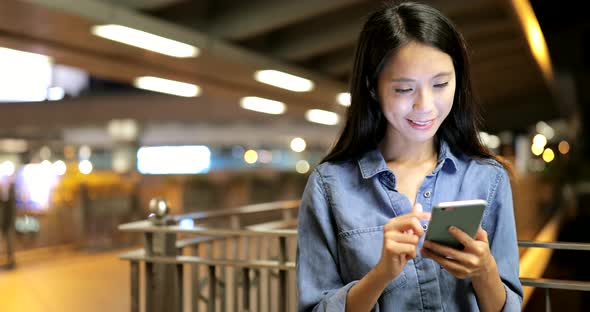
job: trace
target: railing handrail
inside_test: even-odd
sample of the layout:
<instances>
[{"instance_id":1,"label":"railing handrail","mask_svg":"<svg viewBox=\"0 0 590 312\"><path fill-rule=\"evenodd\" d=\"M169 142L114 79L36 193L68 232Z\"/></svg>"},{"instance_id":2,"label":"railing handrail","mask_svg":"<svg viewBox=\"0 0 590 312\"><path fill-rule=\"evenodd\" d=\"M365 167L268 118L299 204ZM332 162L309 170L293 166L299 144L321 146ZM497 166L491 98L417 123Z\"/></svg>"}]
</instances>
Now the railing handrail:
<instances>
[{"instance_id":1,"label":"railing handrail","mask_svg":"<svg viewBox=\"0 0 590 312\"><path fill-rule=\"evenodd\" d=\"M286 200L284 201L279 201L249 205L219 210L212 210L185 214L172 216L173 220L178 221L182 219L188 219L199 220L211 218L226 217L236 215L242 215L255 213L268 212L278 210L288 210L298 208L301 200Z\"/></svg>"},{"instance_id":2,"label":"railing handrail","mask_svg":"<svg viewBox=\"0 0 590 312\"><path fill-rule=\"evenodd\" d=\"M590 251L590 243L568 242L544 242L524 240L519 240L518 243L519 247L545 248L563 250L586 251Z\"/></svg>"},{"instance_id":3,"label":"railing handrail","mask_svg":"<svg viewBox=\"0 0 590 312\"><path fill-rule=\"evenodd\" d=\"M161 233L168 233L172 234L176 233L193 234L212 236L259 236L282 237L297 237L297 230L280 229L266 230L233 229L227 228L211 228L196 226L190 228L177 225L170 225L162 226L154 225L148 220L138 221L119 225L118 230L125 232Z\"/></svg>"},{"instance_id":4,"label":"railing handrail","mask_svg":"<svg viewBox=\"0 0 590 312\"><path fill-rule=\"evenodd\" d=\"M557 289L571 290L586 291L590 291L590 282L584 281L564 280L558 279L536 278L529 278L521 277L520 280L523 286L529 286L542 288Z\"/></svg>"},{"instance_id":5,"label":"railing handrail","mask_svg":"<svg viewBox=\"0 0 590 312\"><path fill-rule=\"evenodd\" d=\"M295 262L291 261L282 262L279 260L246 260L238 259L216 258L206 258L194 256L179 255L175 256L147 256L143 249L132 250L121 255L120 258L124 260L135 261L142 261L150 263L179 264L193 264L216 265L237 267L255 269L262 269L295 270Z\"/></svg>"}]
</instances>

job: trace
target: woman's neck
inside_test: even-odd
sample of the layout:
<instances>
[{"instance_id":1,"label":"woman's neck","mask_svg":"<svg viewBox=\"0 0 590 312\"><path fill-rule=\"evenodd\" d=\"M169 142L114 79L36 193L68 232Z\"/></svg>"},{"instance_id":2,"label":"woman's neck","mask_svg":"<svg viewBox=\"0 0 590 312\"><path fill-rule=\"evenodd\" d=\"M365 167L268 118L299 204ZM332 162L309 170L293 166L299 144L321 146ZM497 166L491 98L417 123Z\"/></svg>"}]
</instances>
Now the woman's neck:
<instances>
[{"instance_id":1,"label":"woman's neck","mask_svg":"<svg viewBox=\"0 0 590 312\"><path fill-rule=\"evenodd\" d=\"M436 151L434 138L421 142L410 142L399 136L387 135L385 137L379 146L380 151L381 151L386 162L394 162L399 164L416 165L422 164L429 161L436 160L438 151Z\"/></svg>"}]
</instances>

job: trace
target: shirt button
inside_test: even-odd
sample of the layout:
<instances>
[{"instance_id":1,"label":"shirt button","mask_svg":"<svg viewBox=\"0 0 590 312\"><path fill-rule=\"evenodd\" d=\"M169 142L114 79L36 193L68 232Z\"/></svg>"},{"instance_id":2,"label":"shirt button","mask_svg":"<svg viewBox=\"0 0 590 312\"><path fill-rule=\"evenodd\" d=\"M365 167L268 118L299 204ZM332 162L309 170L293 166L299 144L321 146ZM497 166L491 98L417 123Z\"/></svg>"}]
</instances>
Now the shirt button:
<instances>
[{"instance_id":1,"label":"shirt button","mask_svg":"<svg viewBox=\"0 0 590 312\"><path fill-rule=\"evenodd\" d=\"M425 191L427 192L424 192L423 196L426 198L430 198L431 194L431 192L429 191Z\"/></svg>"},{"instance_id":2,"label":"shirt button","mask_svg":"<svg viewBox=\"0 0 590 312\"><path fill-rule=\"evenodd\" d=\"M424 231L428 230L428 224L423 224L422 227Z\"/></svg>"}]
</instances>

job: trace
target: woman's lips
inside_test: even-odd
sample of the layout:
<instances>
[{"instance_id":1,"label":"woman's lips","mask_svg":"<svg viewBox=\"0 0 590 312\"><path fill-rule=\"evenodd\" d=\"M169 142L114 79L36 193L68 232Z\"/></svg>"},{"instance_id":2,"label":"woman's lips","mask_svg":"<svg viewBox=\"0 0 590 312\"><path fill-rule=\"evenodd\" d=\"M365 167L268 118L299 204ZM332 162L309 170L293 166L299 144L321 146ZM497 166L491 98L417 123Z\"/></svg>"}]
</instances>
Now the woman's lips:
<instances>
[{"instance_id":1,"label":"woman's lips","mask_svg":"<svg viewBox=\"0 0 590 312\"><path fill-rule=\"evenodd\" d=\"M422 130L426 130L430 129L433 125L434 123L434 119L430 120L422 121L407 119L408 122L410 126L414 129Z\"/></svg>"}]
</instances>

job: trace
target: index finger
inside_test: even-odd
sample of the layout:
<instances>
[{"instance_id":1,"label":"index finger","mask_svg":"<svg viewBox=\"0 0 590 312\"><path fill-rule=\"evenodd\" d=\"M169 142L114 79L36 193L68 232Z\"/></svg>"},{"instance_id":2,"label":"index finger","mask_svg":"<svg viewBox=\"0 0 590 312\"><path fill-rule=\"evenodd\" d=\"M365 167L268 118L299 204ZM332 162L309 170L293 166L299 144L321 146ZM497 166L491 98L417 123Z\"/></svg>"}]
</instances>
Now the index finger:
<instances>
[{"instance_id":1,"label":"index finger","mask_svg":"<svg viewBox=\"0 0 590 312\"><path fill-rule=\"evenodd\" d=\"M415 217L419 219L420 220L430 220L431 216L431 213L429 212L419 212L415 211L408 214L406 215L408 216Z\"/></svg>"},{"instance_id":2,"label":"index finger","mask_svg":"<svg viewBox=\"0 0 590 312\"><path fill-rule=\"evenodd\" d=\"M463 246L467 247L474 239L466 233L459 228L455 226L451 226L450 228L449 226L448 232L460 242Z\"/></svg>"}]
</instances>

